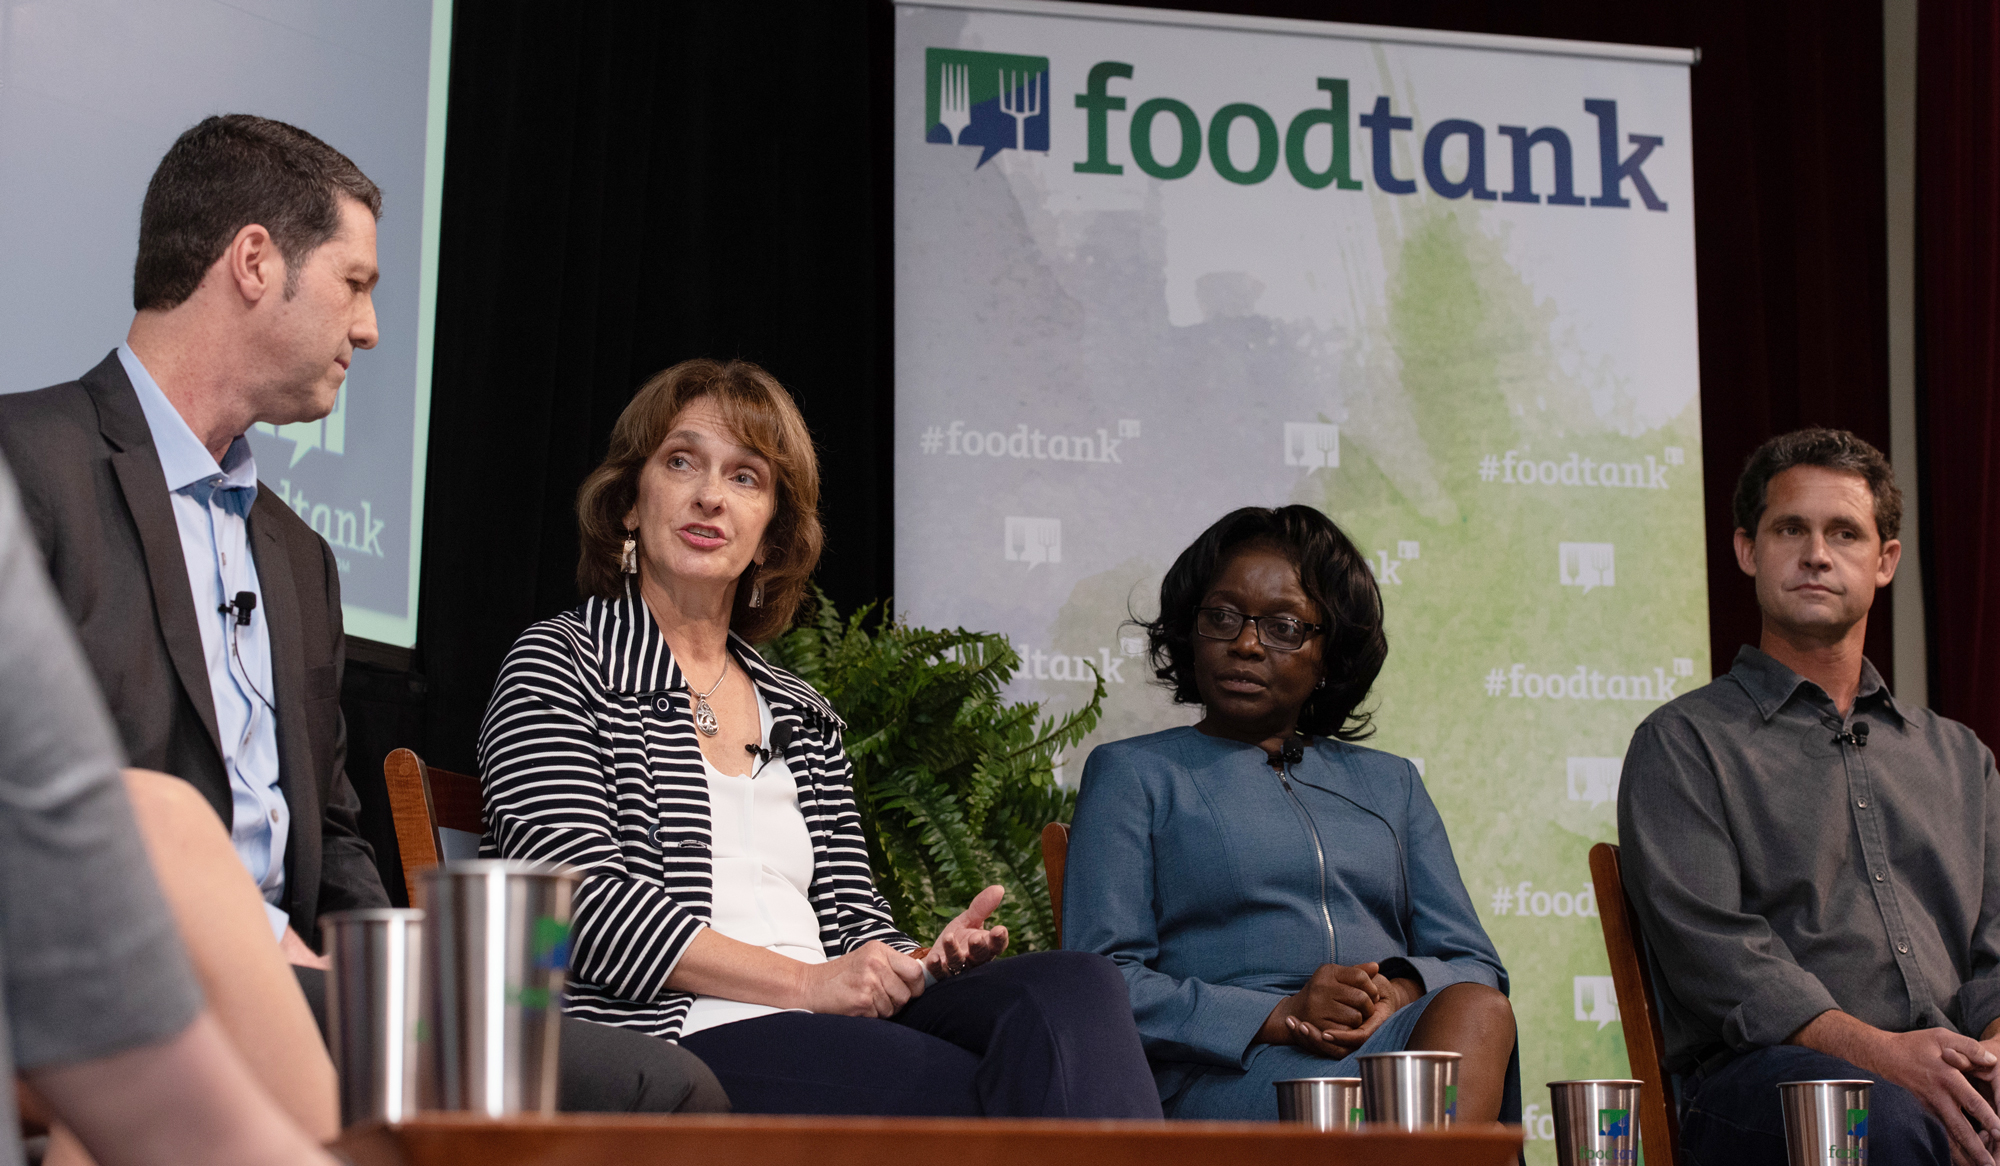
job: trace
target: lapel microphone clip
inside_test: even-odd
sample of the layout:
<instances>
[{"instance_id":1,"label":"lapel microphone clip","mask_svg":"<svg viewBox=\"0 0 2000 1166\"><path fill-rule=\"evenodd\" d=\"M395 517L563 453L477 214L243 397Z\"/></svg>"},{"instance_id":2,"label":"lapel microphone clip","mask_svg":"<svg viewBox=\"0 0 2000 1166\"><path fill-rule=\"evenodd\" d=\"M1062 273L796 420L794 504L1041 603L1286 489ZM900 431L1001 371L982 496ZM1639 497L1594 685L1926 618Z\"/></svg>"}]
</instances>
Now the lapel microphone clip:
<instances>
[{"instance_id":1,"label":"lapel microphone clip","mask_svg":"<svg viewBox=\"0 0 2000 1166\"><path fill-rule=\"evenodd\" d=\"M218 613L227 614L234 613L235 623L240 627L248 627L252 621L252 615L258 603L256 594L247 590L237 592L232 601L221 604L218 608Z\"/></svg>"},{"instance_id":2,"label":"lapel microphone clip","mask_svg":"<svg viewBox=\"0 0 2000 1166\"><path fill-rule=\"evenodd\" d=\"M746 753L759 758L759 764L751 775L753 780L761 773L762 768L776 756L781 756L791 741L793 734L793 723L788 721L775 724L770 734L768 747L751 744L745 746Z\"/></svg>"},{"instance_id":3,"label":"lapel microphone clip","mask_svg":"<svg viewBox=\"0 0 2000 1166\"><path fill-rule=\"evenodd\" d=\"M1860 749L1868 744L1869 726L1864 722L1858 722L1853 725L1851 730L1838 733L1832 738L1832 743L1839 744L1848 744Z\"/></svg>"}]
</instances>

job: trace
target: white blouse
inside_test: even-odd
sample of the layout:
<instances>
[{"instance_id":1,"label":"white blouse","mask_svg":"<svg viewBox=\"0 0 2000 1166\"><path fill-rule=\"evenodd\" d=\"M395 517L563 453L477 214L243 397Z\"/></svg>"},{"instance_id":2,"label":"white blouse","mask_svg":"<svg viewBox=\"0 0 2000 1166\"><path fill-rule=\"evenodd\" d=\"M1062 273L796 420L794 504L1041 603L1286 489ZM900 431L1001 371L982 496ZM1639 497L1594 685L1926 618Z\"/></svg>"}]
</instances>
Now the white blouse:
<instances>
[{"instance_id":1,"label":"white blouse","mask_svg":"<svg viewBox=\"0 0 2000 1166\"><path fill-rule=\"evenodd\" d=\"M798 802L796 781L784 757L774 755L768 763L749 756L750 775L723 774L703 755L708 785L713 849L711 928L721 935L808 963L826 963L817 916L807 894L814 870L810 834ZM708 996L696 996L680 1035L782 1011L777 1007ZM761 740L769 741L773 715L761 690L757 693Z\"/></svg>"}]
</instances>

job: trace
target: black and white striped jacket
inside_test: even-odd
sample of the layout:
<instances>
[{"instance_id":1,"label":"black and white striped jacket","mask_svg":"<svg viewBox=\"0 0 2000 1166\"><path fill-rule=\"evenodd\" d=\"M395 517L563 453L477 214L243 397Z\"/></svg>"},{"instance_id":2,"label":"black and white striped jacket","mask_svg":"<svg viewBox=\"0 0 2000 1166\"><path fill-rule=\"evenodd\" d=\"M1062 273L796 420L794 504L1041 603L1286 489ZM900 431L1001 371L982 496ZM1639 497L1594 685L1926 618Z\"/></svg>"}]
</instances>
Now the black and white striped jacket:
<instances>
[{"instance_id":1,"label":"black and white striped jacket","mask_svg":"<svg viewBox=\"0 0 2000 1166\"><path fill-rule=\"evenodd\" d=\"M486 830L481 855L566 864L583 874L573 905L571 964L564 1010L575 1016L675 1039L694 997L666 988L666 979L698 931L709 922L712 907L711 814L688 684L634 587L616 600L594 600L524 631L505 660L481 728L479 752ZM918 946L895 928L889 908L874 888L841 734L844 724L820 694L796 676L771 666L732 632L729 648L771 706L774 726L791 721L794 734L785 750L815 854L810 896L829 958L879 939L907 952Z\"/></svg>"}]
</instances>

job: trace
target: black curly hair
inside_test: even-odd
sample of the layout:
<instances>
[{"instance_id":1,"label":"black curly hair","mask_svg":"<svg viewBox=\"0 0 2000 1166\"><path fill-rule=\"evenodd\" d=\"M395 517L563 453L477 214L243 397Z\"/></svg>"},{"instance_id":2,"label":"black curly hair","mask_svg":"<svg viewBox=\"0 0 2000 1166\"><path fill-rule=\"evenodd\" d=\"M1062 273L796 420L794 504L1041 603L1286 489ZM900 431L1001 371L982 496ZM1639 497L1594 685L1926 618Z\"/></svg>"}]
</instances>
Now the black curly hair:
<instances>
[{"instance_id":1,"label":"black curly hair","mask_svg":"<svg viewBox=\"0 0 2000 1166\"><path fill-rule=\"evenodd\" d=\"M1206 530L1178 558L1162 580L1158 617L1150 622L1134 620L1148 632L1151 660L1160 683L1171 690L1176 704L1203 703L1194 678L1192 637L1196 611L1232 551L1250 542L1268 543L1298 566L1302 589L1321 614L1326 684L1313 692L1299 714L1298 731L1350 742L1373 735L1372 712L1359 711L1384 664L1388 652L1380 594L1367 559L1326 515L1302 504L1278 508L1247 507L1231 512Z\"/></svg>"}]
</instances>

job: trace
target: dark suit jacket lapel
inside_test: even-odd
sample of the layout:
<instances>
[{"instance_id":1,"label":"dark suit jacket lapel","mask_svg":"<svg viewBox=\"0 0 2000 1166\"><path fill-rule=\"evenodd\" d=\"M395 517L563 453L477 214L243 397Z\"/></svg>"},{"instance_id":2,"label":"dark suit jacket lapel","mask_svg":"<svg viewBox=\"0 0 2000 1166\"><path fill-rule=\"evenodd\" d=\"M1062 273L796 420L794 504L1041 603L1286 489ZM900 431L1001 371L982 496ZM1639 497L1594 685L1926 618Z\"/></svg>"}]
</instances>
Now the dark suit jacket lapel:
<instances>
[{"instance_id":1,"label":"dark suit jacket lapel","mask_svg":"<svg viewBox=\"0 0 2000 1166\"><path fill-rule=\"evenodd\" d=\"M198 713L213 745L221 753L217 721L187 568L164 474L145 417L115 352L82 379L98 405L101 433L114 451L110 459L142 542L159 625L178 675Z\"/></svg>"},{"instance_id":2,"label":"dark suit jacket lapel","mask_svg":"<svg viewBox=\"0 0 2000 1166\"><path fill-rule=\"evenodd\" d=\"M303 906L307 920L314 916L320 880L317 858L322 809L303 712L305 693L302 618L289 554L270 523L259 523L259 515L282 503L261 486L248 520L249 538L255 560L270 649L278 751L280 786L292 816L286 855L288 899ZM309 830L316 841L302 846L301 838ZM292 910L295 921L301 914L296 905Z\"/></svg>"}]
</instances>

